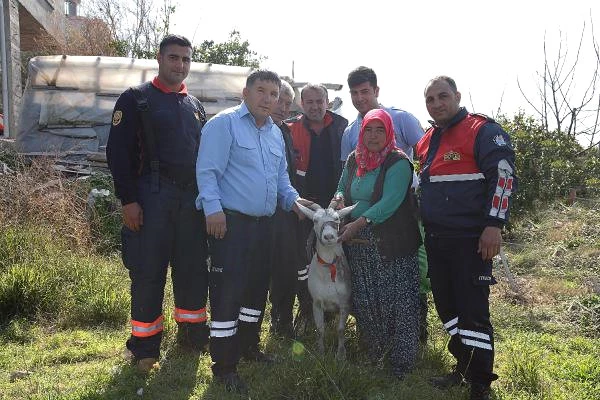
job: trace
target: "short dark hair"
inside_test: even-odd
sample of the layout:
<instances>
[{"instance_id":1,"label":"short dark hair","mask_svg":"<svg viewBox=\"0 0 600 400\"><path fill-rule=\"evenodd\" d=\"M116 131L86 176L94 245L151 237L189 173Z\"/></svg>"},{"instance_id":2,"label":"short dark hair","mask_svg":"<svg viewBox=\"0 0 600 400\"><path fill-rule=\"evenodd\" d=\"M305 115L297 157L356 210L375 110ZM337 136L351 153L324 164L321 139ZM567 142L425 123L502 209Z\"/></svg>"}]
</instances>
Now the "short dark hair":
<instances>
[{"instance_id":1,"label":"short dark hair","mask_svg":"<svg viewBox=\"0 0 600 400\"><path fill-rule=\"evenodd\" d=\"M441 75L433 78L428 82L425 88L425 92L427 91L427 87L428 89L432 84L436 82L443 81L447 83L451 87L452 91L456 94L458 91L456 83L451 77L443 75Z\"/></svg>"},{"instance_id":2,"label":"short dark hair","mask_svg":"<svg viewBox=\"0 0 600 400\"><path fill-rule=\"evenodd\" d=\"M365 82L369 82L373 88L377 88L377 77L373 69L364 66L360 66L350 72L347 79L348 85L350 89Z\"/></svg>"},{"instance_id":3,"label":"short dark hair","mask_svg":"<svg viewBox=\"0 0 600 400\"><path fill-rule=\"evenodd\" d=\"M328 89L322 84L318 84L308 83L302 88L300 93L301 95L301 100L303 100L303 95L306 89L307 90L311 90L320 91L324 94L326 99L328 100Z\"/></svg>"},{"instance_id":4,"label":"short dark hair","mask_svg":"<svg viewBox=\"0 0 600 400\"><path fill-rule=\"evenodd\" d=\"M174 44L179 46L192 48L191 42L185 37L181 35L169 34L163 38L160 43L159 48L159 53L163 54L163 51L166 46Z\"/></svg>"},{"instance_id":5,"label":"short dark hair","mask_svg":"<svg viewBox=\"0 0 600 400\"><path fill-rule=\"evenodd\" d=\"M270 81L276 83L280 88L281 84L281 80L278 75L278 74L272 71L264 69L258 69L251 72L246 81L246 87L250 87L258 80L266 81Z\"/></svg>"}]
</instances>

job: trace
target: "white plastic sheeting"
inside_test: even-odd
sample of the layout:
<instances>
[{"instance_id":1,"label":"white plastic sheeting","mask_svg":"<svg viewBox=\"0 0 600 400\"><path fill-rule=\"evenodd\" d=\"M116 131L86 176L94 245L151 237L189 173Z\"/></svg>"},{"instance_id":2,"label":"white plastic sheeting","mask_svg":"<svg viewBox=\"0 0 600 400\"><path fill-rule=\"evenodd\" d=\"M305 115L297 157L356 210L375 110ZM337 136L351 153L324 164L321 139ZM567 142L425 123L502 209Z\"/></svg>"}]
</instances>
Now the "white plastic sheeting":
<instances>
[{"instance_id":1,"label":"white plastic sheeting","mask_svg":"<svg viewBox=\"0 0 600 400\"><path fill-rule=\"evenodd\" d=\"M96 152L103 148L106 144L110 127L112 111L119 94L128 88L150 80L159 72L156 60L85 56L44 56L32 58L28 65L28 79L21 105L21 119L16 140L18 150L25 153L38 152L60 153L69 151ZM192 63L188 77L185 82L190 93L202 100L209 117L226 108L239 104L246 78L252 69L245 67L237 67L213 64Z\"/></svg>"}]
</instances>

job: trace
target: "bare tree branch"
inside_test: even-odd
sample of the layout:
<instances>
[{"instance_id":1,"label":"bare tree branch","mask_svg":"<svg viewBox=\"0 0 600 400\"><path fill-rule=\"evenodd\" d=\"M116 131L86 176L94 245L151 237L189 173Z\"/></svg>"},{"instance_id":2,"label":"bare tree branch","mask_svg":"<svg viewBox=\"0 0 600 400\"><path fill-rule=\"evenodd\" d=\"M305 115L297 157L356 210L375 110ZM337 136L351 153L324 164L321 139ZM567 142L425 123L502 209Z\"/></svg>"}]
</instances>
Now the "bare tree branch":
<instances>
[{"instance_id":1,"label":"bare tree branch","mask_svg":"<svg viewBox=\"0 0 600 400\"><path fill-rule=\"evenodd\" d=\"M504 97L505 90L503 90L500 99L499 104L496 111L495 116L493 113L493 117L496 118L501 114L501 109L503 101L503 97Z\"/></svg>"},{"instance_id":2,"label":"bare tree branch","mask_svg":"<svg viewBox=\"0 0 600 400\"><path fill-rule=\"evenodd\" d=\"M579 136L590 136L590 144L594 143L600 129L600 100L598 84L600 83L600 48L596 40L592 16L590 11L590 30L585 20L580 33L575 52L570 52L568 46L567 35L560 31L558 33L559 38L556 49L551 57L546 34L544 34L543 47L544 64L543 69L537 72L537 100L525 93L518 78L517 83L522 96L540 118L543 128L547 131L554 129L575 138ZM589 58L587 51L587 40L591 40L594 62L589 70L586 62ZM585 66L586 72L582 72L582 66Z\"/></svg>"}]
</instances>

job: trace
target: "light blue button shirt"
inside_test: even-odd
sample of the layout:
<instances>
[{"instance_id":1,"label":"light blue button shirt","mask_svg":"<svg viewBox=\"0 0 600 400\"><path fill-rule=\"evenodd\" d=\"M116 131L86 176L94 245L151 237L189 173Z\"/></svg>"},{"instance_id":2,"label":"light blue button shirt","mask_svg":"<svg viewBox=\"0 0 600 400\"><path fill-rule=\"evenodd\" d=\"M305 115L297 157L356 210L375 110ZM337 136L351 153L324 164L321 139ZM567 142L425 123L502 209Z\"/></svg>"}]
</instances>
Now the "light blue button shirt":
<instances>
[{"instance_id":1,"label":"light blue button shirt","mask_svg":"<svg viewBox=\"0 0 600 400\"><path fill-rule=\"evenodd\" d=\"M420 140L424 133L418 120L411 113L392 107L388 107L379 106L390 114L393 122L397 146L404 151L407 156L412 160L413 158L413 152L412 147ZM363 120L363 116L359 114L355 120L344 131L341 143L341 161L346 161L348 156L357 146L361 125Z\"/></svg>"},{"instance_id":2,"label":"light blue button shirt","mask_svg":"<svg viewBox=\"0 0 600 400\"><path fill-rule=\"evenodd\" d=\"M287 211L291 210L293 203L299 196L295 189L290 185L282 135L280 130L269 117L262 127L257 127L254 117L249 111L245 103L238 106L222 111L207 122L203 128L196 165L196 176L199 192L196 202L197 209L204 209L205 215L210 215L228 208L252 216L269 216L274 213L277 203Z\"/></svg>"}]
</instances>

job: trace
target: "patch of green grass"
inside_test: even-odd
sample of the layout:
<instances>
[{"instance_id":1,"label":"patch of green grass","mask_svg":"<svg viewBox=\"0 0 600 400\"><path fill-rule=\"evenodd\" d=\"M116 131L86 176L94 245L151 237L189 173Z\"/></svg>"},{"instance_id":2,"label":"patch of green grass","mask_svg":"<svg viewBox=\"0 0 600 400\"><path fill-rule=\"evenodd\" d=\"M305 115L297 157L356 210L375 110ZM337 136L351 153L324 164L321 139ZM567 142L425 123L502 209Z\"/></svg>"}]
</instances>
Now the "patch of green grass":
<instances>
[{"instance_id":1,"label":"patch of green grass","mask_svg":"<svg viewBox=\"0 0 600 400\"><path fill-rule=\"evenodd\" d=\"M499 381L499 392L506 398L529 398L555 400L586 399L595 399L600 398L600 339L587 339L579 337L565 338L560 335L542 334L523 331L512 331L497 345L498 355L496 362L498 372L501 377Z\"/></svg>"},{"instance_id":2,"label":"patch of green grass","mask_svg":"<svg viewBox=\"0 0 600 400\"><path fill-rule=\"evenodd\" d=\"M129 280L117 254L106 256L73 246L71 242L55 237L48 228L12 225L0 229L0 399L114 400L119 399L238 399L212 380L209 357L181 352L175 345L176 324L171 317L172 294L168 280L165 295L165 327L159 369L145 378L139 377L122 355L129 332ZM575 211L559 206L557 224L541 214L514 229L510 237L518 243L507 252L522 293L511 294L499 272L501 284L493 287L491 302L496 341L496 371L500 377L493 385L495 400L600 400L600 332L598 328L599 294L588 283L598 273L598 238L575 240L577 246L565 246L567 237L585 232L597 236L596 219L586 210ZM468 389L436 390L428 384L428 377L450 371L453 361L446 349L448 339L435 312L430 298L430 339L426 348L420 351L415 370L402 380L395 379L387 366L380 370L368 362L357 336L354 320L350 319L346 330L348 361L342 364L334 360L336 334L332 328L327 331L325 356L316 353L314 334L303 337L301 345L268 335L269 313L265 315L261 340L266 349L280 357L277 365L267 366L244 362L239 365L240 374L249 383L252 399L330 399L383 400L391 399L462 400L468 398ZM11 374L19 370L31 372L10 383ZM571 219L586 219L584 224ZM563 247L555 252L557 242ZM562 226L570 233L564 236Z\"/></svg>"},{"instance_id":3,"label":"patch of green grass","mask_svg":"<svg viewBox=\"0 0 600 400\"><path fill-rule=\"evenodd\" d=\"M0 398L13 399L139 399L138 390L143 389L143 398L158 399L233 399L240 398L224 391L223 386L213 383L209 357L180 352L174 345L172 327L167 331L162 349L161 367L146 378L139 377L131 366L121 356L124 341L127 336L127 328L115 329L74 330L66 329L54 332L25 323L29 338L27 342L16 342L0 334L0 343L5 350L0 357ZM429 370L429 350L422 355L414 372L401 381L393 377L388 370L380 370L371 366L361 353L349 353L350 361L343 363L336 362L332 350L323 357L314 352L314 336L309 335L301 352L292 353L292 341L272 338L264 331L263 336L264 345L279 357L276 366L265 366L241 361L239 368L240 373L249 384L253 399L417 399L430 400L442 398L453 400L464 399L464 388L442 393L428 384L427 379L434 371ZM11 383L10 373L18 370L29 371L30 375ZM348 348L356 348L356 342Z\"/></svg>"},{"instance_id":4,"label":"patch of green grass","mask_svg":"<svg viewBox=\"0 0 600 400\"><path fill-rule=\"evenodd\" d=\"M122 357L123 344L128 334L127 327L90 329L63 329L54 331L26 321L16 321L0 332L0 392L3 399L115 400L120 399L235 399L240 398L224 391L223 387L213 382L209 357L180 352L174 344L175 326L168 325L162 347L161 368L145 378L137 376L133 368ZM252 399L434 399L465 400L469 391L460 387L445 392L432 388L427 381L428 377L449 370L449 359L444 349L447 338L438 323L432 331L432 338L426 350L420 354L416 369L401 381L393 377L387 369L380 370L370 365L358 347L353 328L349 326L349 361L340 364L334 360L334 348L330 345L325 356L316 354L314 336L310 335L293 352L293 342L269 336L265 325L262 339L267 350L278 355L278 363L271 367L241 361L239 371L249 385ZM515 400L520 399L554 400L595 399L600 393L600 340L577 337L565 339L560 335L537 333L504 328L497 345L496 369L501 378L493 385L497 399ZM30 371L30 375L11 383L9 374L18 370ZM143 389L143 396L137 395L138 389ZM22 341L25 332L27 339Z\"/></svg>"},{"instance_id":5,"label":"patch of green grass","mask_svg":"<svg viewBox=\"0 0 600 400\"><path fill-rule=\"evenodd\" d=\"M125 270L116 262L116 258L111 259L69 250L63 243L54 240L50 233L40 228L10 228L4 229L0 228L0 245L6 245L0 256L0 265L4 266L0 271L0 323L16 318L45 321L65 326L93 326L99 324L123 324L128 318L129 301L127 277Z\"/></svg>"}]
</instances>

